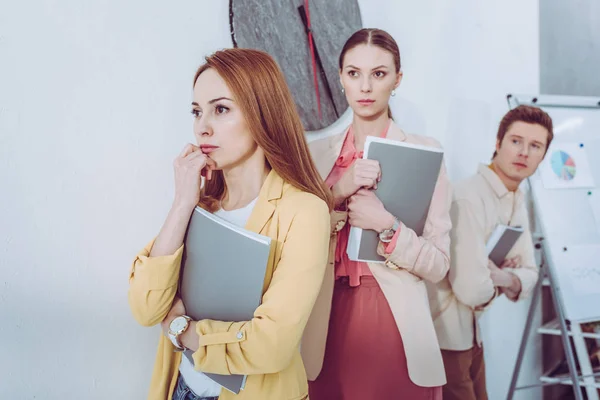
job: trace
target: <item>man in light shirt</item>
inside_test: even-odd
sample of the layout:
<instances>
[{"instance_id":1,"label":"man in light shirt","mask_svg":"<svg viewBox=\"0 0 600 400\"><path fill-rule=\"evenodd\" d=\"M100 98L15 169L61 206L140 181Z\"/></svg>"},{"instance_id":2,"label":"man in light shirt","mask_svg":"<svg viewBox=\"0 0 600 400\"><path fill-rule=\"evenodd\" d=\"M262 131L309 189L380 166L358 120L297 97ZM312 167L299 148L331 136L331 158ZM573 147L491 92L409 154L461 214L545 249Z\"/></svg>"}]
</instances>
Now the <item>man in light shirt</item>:
<instances>
[{"instance_id":1,"label":"man in light shirt","mask_svg":"<svg viewBox=\"0 0 600 400\"><path fill-rule=\"evenodd\" d=\"M495 152L490 165L481 165L475 175L455 185L451 214L453 229L451 233L451 265L447 277L438 284L427 284L432 315L443 357L448 384L443 387L443 400L486 400L485 370L482 344L477 319L498 295L504 294L513 301L521 300L529 295L535 286L538 276L525 201L519 186L522 181L533 174L544 157L553 138L552 120L548 114L536 107L520 106L506 113L499 126ZM498 224L523 227L524 231L502 265L496 265L487 258L486 242Z\"/></svg>"}]
</instances>

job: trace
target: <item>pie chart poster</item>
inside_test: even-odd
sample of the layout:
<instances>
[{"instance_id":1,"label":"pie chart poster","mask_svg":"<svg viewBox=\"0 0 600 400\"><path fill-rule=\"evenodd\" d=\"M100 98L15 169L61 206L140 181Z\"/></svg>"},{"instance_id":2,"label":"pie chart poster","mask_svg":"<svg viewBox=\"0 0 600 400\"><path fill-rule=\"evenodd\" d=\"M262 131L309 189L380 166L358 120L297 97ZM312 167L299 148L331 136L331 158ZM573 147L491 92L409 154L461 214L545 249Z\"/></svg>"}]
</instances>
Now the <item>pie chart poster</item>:
<instances>
[{"instance_id":1,"label":"pie chart poster","mask_svg":"<svg viewBox=\"0 0 600 400\"><path fill-rule=\"evenodd\" d=\"M595 187L594 181L589 164L585 144L576 142L574 143L553 143L540 167L540 171L544 187L547 189L562 189L591 188Z\"/></svg>"}]
</instances>

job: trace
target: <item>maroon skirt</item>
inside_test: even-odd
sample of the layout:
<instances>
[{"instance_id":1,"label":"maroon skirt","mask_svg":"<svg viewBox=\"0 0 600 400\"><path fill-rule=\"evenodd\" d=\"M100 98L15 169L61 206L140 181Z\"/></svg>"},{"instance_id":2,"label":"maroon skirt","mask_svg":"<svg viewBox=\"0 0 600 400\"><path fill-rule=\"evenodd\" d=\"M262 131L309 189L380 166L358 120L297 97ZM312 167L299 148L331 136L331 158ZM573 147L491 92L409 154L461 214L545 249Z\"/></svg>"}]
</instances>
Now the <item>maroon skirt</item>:
<instances>
[{"instance_id":1,"label":"maroon skirt","mask_svg":"<svg viewBox=\"0 0 600 400\"><path fill-rule=\"evenodd\" d=\"M430 388L417 386L409 378L403 343L388 303L374 277L370 276L362 276L360 285L356 287L349 287L347 278L338 279L335 284L329 328L323 368L316 381L309 383L309 396L311 400L365 400L369 399L386 400L406 399L415 400L441 400L442 394L441 387Z\"/></svg>"}]
</instances>

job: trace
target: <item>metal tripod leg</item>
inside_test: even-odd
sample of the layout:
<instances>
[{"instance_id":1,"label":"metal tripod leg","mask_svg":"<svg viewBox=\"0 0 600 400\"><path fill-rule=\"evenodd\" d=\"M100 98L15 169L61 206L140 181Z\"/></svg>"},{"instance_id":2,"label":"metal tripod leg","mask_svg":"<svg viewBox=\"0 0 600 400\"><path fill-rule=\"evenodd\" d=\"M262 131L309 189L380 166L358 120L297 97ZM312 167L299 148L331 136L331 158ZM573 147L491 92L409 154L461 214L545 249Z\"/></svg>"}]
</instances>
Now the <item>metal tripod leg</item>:
<instances>
[{"instance_id":1,"label":"metal tripod leg","mask_svg":"<svg viewBox=\"0 0 600 400\"><path fill-rule=\"evenodd\" d=\"M570 376L573 382L573 390L576 400L583 400L583 396L577 372L575 360L572 347L571 346L569 333L561 304L558 298L558 294L555 289L556 287L550 270L547 275L550 282L550 285L554 307L557 314L560 327L564 350L569 369Z\"/></svg>"},{"instance_id":2,"label":"metal tripod leg","mask_svg":"<svg viewBox=\"0 0 600 400\"><path fill-rule=\"evenodd\" d=\"M547 273L546 268L542 266L540 269L540 275L534 291L532 301L530 306L526 323L510 385L507 400L512 400L515 392L518 388L516 387L520 371L527 342L531 329L533 317L539 296L542 291L542 287L544 276L547 276L550 282L551 295L555 311L559 322L565 355L569 368L569 372L573 384L572 386L576 400L583 400L583 396L580 383L578 378L574 354L570 342L569 333L564 316L555 288L551 273ZM595 396L594 400L599 399Z\"/></svg>"},{"instance_id":3,"label":"metal tripod leg","mask_svg":"<svg viewBox=\"0 0 600 400\"><path fill-rule=\"evenodd\" d=\"M512 400L515 392L518 379L527 343L530 333L539 296L542 290L542 285L545 273L545 268L540 268L540 274L534 290L528 313L525 327L514 369L508 394L507 400Z\"/></svg>"},{"instance_id":4,"label":"metal tripod leg","mask_svg":"<svg viewBox=\"0 0 600 400\"><path fill-rule=\"evenodd\" d=\"M590 356L588 352L584 337L582 335L581 327L579 323L571 323L571 330L573 337L573 341L580 367L581 373L584 377L583 380L588 400L599 400L598 391L595 384L595 378L593 375L593 370L590 361Z\"/></svg>"}]
</instances>

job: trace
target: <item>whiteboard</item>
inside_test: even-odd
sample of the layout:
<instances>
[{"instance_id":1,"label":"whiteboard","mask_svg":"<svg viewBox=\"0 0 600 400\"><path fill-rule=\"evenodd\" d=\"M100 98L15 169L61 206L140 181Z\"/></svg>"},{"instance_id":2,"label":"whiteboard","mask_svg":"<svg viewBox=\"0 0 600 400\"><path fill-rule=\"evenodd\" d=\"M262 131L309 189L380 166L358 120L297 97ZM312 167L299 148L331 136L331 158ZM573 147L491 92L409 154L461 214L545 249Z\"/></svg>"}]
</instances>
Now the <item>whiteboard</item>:
<instances>
[{"instance_id":1,"label":"whiteboard","mask_svg":"<svg viewBox=\"0 0 600 400\"><path fill-rule=\"evenodd\" d=\"M600 320L600 98L590 97L542 95L538 96L518 95L508 95L510 108L523 104L540 107L552 117L555 136L546 156L538 170L529 180L535 211L541 230L547 263L555 285L556 292L563 307L566 319L581 322ZM561 158L565 163L556 164ZM557 179L563 183L557 185Z\"/></svg>"}]
</instances>

